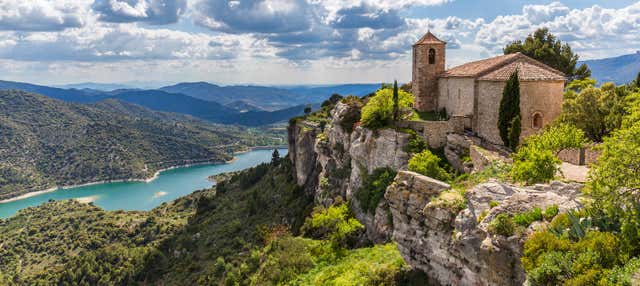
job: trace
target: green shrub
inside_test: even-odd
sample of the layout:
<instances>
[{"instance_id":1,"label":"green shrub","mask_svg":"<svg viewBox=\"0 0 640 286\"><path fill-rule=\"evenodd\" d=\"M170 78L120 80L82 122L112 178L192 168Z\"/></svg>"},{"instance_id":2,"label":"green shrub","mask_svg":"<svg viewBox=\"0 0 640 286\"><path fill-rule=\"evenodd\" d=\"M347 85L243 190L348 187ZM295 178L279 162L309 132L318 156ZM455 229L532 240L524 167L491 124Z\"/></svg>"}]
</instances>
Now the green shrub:
<instances>
[{"instance_id":1,"label":"green shrub","mask_svg":"<svg viewBox=\"0 0 640 286\"><path fill-rule=\"evenodd\" d=\"M388 167L386 168L375 169L371 175L363 174L363 185L357 190L355 195L362 209L369 213L374 213L387 188L393 181L396 175L396 171Z\"/></svg>"},{"instance_id":2,"label":"green shrub","mask_svg":"<svg viewBox=\"0 0 640 286\"><path fill-rule=\"evenodd\" d=\"M423 152L423 151L428 149L428 145L425 140L414 131L410 129L405 129L407 130L402 130L410 135L408 143L404 151L410 154L415 154Z\"/></svg>"},{"instance_id":3,"label":"green shrub","mask_svg":"<svg viewBox=\"0 0 640 286\"><path fill-rule=\"evenodd\" d=\"M361 120L362 126L372 129L378 129L390 126L393 122L393 105L394 107L393 98L393 89L385 89L377 90L375 96L371 97L362 110ZM400 119L406 118L407 111L411 111L411 107L413 103L413 96L405 91L400 90L398 96L398 106L400 110Z\"/></svg>"},{"instance_id":4,"label":"green shrub","mask_svg":"<svg viewBox=\"0 0 640 286\"><path fill-rule=\"evenodd\" d=\"M551 151L545 150L538 150L526 148L514 155L514 163L510 175L514 181L525 183L529 185L537 183L544 183L548 182L554 178L556 173L558 170L558 165L560 161Z\"/></svg>"},{"instance_id":5,"label":"green shrub","mask_svg":"<svg viewBox=\"0 0 640 286\"><path fill-rule=\"evenodd\" d=\"M497 201L493 200L489 202L490 209L491 208L497 207L500 203Z\"/></svg>"},{"instance_id":6,"label":"green shrub","mask_svg":"<svg viewBox=\"0 0 640 286\"><path fill-rule=\"evenodd\" d=\"M559 210L558 205L555 205L555 204L546 208L543 214L545 220L551 222L557 214L558 216Z\"/></svg>"},{"instance_id":7,"label":"green shrub","mask_svg":"<svg viewBox=\"0 0 640 286\"><path fill-rule=\"evenodd\" d=\"M325 208L320 207L315 209L311 217L307 218L301 230L305 235L317 239L328 240L333 249L341 249L351 246L358 234L364 227L359 221L354 218L346 203Z\"/></svg>"},{"instance_id":8,"label":"green shrub","mask_svg":"<svg viewBox=\"0 0 640 286\"><path fill-rule=\"evenodd\" d=\"M488 229L490 233L506 236L512 236L515 232L515 225L513 221L512 217L507 214L501 213L496 216L490 223Z\"/></svg>"},{"instance_id":9,"label":"green shrub","mask_svg":"<svg viewBox=\"0 0 640 286\"><path fill-rule=\"evenodd\" d=\"M441 159L437 156L432 153L428 150L425 150L420 153L416 154L409 160L408 165L409 170L438 180L445 181L451 180L450 174L444 169L440 165Z\"/></svg>"},{"instance_id":10,"label":"green shrub","mask_svg":"<svg viewBox=\"0 0 640 286\"><path fill-rule=\"evenodd\" d=\"M536 207L531 210L527 211L523 213L520 213L513 216L513 222L520 226L527 228L532 222L542 220L543 216L542 211L539 207Z\"/></svg>"}]
</instances>

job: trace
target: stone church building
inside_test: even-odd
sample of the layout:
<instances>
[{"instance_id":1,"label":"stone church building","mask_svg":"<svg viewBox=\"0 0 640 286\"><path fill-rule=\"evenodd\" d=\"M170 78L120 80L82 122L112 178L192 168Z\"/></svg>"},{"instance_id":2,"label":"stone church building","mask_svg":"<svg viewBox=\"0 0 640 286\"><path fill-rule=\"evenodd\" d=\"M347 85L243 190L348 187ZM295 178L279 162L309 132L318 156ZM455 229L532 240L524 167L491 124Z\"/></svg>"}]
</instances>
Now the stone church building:
<instances>
[{"instance_id":1,"label":"stone church building","mask_svg":"<svg viewBox=\"0 0 640 286\"><path fill-rule=\"evenodd\" d=\"M413 62L412 91L415 97L415 107L418 111L433 112L445 110L450 118L462 119L465 128L493 144L502 144L497 125L500 102L505 84L513 72L517 69L520 81L520 107L522 119L522 129L521 138L528 136L551 122L560 115L565 81L566 79L563 73L520 53L510 54L468 63L445 70L445 59L446 44L429 32L413 46Z\"/></svg>"}]
</instances>

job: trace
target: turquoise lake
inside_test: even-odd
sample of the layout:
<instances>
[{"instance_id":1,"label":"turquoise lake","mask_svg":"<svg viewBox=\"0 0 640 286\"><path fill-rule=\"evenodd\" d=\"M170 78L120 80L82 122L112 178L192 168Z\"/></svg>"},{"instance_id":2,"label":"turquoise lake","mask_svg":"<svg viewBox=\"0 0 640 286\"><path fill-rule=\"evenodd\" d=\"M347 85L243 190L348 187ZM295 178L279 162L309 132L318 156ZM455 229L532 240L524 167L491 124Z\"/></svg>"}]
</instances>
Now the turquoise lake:
<instances>
[{"instance_id":1,"label":"turquoise lake","mask_svg":"<svg viewBox=\"0 0 640 286\"><path fill-rule=\"evenodd\" d=\"M255 150L250 152L237 155L235 161L228 164L206 165L178 168L161 172L156 179L148 183L139 182L106 183L96 185L58 190L19 200L0 204L0 218L6 218L14 215L21 209L42 204L50 200L78 199L82 201L91 201L96 205L107 210L149 210L163 203L186 195L198 190L211 187L215 184L208 180L209 176L221 173L246 169L271 160L272 150ZM279 149L281 156L285 156L288 149Z\"/></svg>"}]
</instances>

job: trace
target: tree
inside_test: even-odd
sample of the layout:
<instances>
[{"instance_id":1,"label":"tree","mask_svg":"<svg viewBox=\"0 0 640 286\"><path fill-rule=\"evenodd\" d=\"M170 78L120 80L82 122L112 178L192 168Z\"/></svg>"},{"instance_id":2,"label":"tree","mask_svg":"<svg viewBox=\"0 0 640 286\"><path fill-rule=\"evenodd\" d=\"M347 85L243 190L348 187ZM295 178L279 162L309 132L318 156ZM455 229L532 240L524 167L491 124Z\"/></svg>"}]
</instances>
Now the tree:
<instances>
[{"instance_id":1,"label":"tree","mask_svg":"<svg viewBox=\"0 0 640 286\"><path fill-rule=\"evenodd\" d=\"M271 163L276 166L279 165L281 159L280 156L278 149L274 149L273 153L272 154L272 159Z\"/></svg>"},{"instance_id":2,"label":"tree","mask_svg":"<svg viewBox=\"0 0 640 286\"><path fill-rule=\"evenodd\" d=\"M439 165L441 159L437 156L433 154L428 150L425 150L415 155L409 160L408 165L408 170L414 172L442 181L446 181L452 179L449 173Z\"/></svg>"},{"instance_id":3,"label":"tree","mask_svg":"<svg viewBox=\"0 0 640 286\"><path fill-rule=\"evenodd\" d=\"M377 91L374 96L370 97L367 103L362 109L361 120L362 126L372 129L377 129L389 126L393 123L393 89L386 88ZM405 119L412 114L413 96L410 94L401 90L398 90L399 121Z\"/></svg>"},{"instance_id":4,"label":"tree","mask_svg":"<svg viewBox=\"0 0 640 286\"><path fill-rule=\"evenodd\" d=\"M508 134L509 140L511 147L511 148L515 149L519 144L520 137L521 131L521 119L520 115L517 115L511 122Z\"/></svg>"},{"instance_id":5,"label":"tree","mask_svg":"<svg viewBox=\"0 0 640 286\"><path fill-rule=\"evenodd\" d=\"M575 126L584 131L586 136L590 139L597 142L601 142L603 138L621 126L623 117L627 114L626 94L621 94L614 84L610 83L604 84L599 88L593 87L588 79L583 85L583 81L576 81L579 88L572 88L573 83L569 85L569 90L565 93L560 120ZM573 91L578 89L579 92Z\"/></svg>"},{"instance_id":6,"label":"tree","mask_svg":"<svg viewBox=\"0 0 640 286\"><path fill-rule=\"evenodd\" d=\"M573 53L571 47L567 44L562 42L549 32L548 28L540 28L526 38L524 42L520 40L508 44L504 49L504 54L508 54L520 52L566 74L571 79L583 79L590 76L591 72L587 66L583 65L576 69L576 66L579 59L578 55Z\"/></svg>"},{"instance_id":7,"label":"tree","mask_svg":"<svg viewBox=\"0 0 640 286\"><path fill-rule=\"evenodd\" d=\"M636 79L632 82L632 87L634 87L638 89L640 89L640 71L637 75Z\"/></svg>"},{"instance_id":8,"label":"tree","mask_svg":"<svg viewBox=\"0 0 640 286\"><path fill-rule=\"evenodd\" d=\"M580 148L584 146L585 142L584 132L574 126L566 124L554 124L546 128L542 133L530 136L513 156L513 167L511 170L511 177L516 181L528 184L541 183L547 182L554 178L558 169L557 165L561 163L557 156L562 150L573 148Z\"/></svg>"},{"instance_id":9,"label":"tree","mask_svg":"<svg viewBox=\"0 0 640 286\"><path fill-rule=\"evenodd\" d=\"M503 91L503 95L500 104L499 110L498 127L502 141L504 142L504 145L514 150L517 146L519 140L511 140L512 137L519 137L520 134L518 130L521 127L514 128L513 124L518 122L521 120L514 120L518 117L520 117L520 90L518 74L517 68L506 83ZM509 132L513 129L513 132Z\"/></svg>"},{"instance_id":10,"label":"tree","mask_svg":"<svg viewBox=\"0 0 640 286\"><path fill-rule=\"evenodd\" d=\"M397 81L398 80L394 81L393 92L393 118L394 122L399 120L399 101L398 88Z\"/></svg>"},{"instance_id":11,"label":"tree","mask_svg":"<svg viewBox=\"0 0 640 286\"><path fill-rule=\"evenodd\" d=\"M309 106L308 106L304 108L304 113L307 114L311 113L312 112L312 108Z\"/></svg>"}]
</instances>

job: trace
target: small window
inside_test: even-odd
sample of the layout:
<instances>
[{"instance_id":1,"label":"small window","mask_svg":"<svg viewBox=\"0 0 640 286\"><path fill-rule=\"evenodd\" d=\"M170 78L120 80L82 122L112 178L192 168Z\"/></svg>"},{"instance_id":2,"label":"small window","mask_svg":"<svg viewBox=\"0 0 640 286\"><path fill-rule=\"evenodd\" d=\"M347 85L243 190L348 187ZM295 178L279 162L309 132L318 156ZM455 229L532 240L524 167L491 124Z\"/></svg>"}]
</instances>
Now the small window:
<instances>
[{"instance_id":1,"label":"small window","mask_svg":"<svg viewBox=\"0 0 640 286\"><path fill-rule=\"evenodd\" d=\"M533 118L532 126L533 124L533 129L541 129L543 126L543 118L541 113L534 113Z\"/></svg>"},{"instance_id":2,"label":"small window","mask_svg":"<svg viewBox=\"0 0 640 286\"><path fill-rule=\"evenodd\" d=\"M435 50L432 48L431 48L428 53L428 58L429 64L435 64Z\"/></svg>"}]
</instances>

